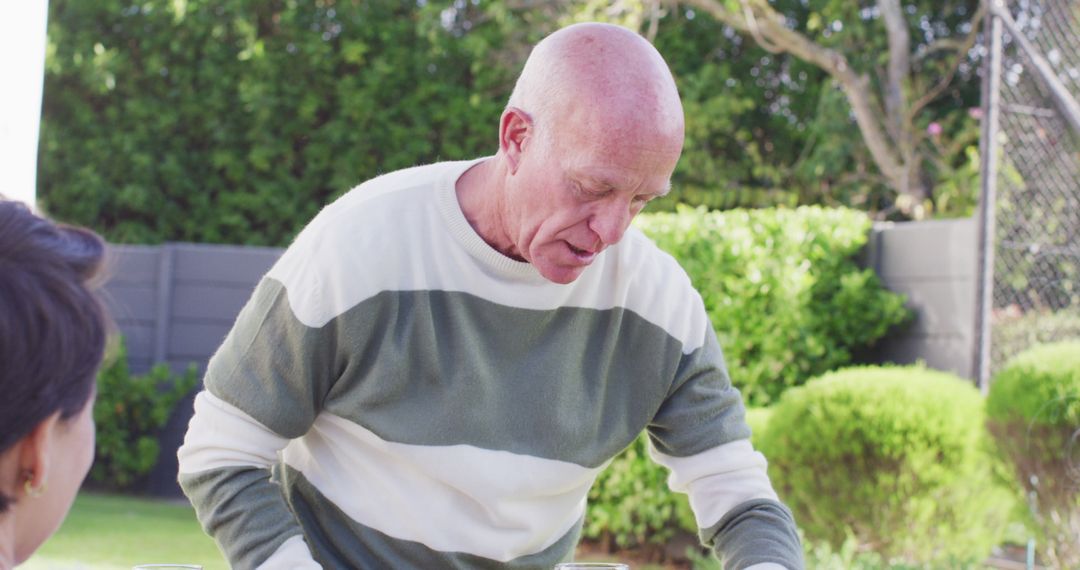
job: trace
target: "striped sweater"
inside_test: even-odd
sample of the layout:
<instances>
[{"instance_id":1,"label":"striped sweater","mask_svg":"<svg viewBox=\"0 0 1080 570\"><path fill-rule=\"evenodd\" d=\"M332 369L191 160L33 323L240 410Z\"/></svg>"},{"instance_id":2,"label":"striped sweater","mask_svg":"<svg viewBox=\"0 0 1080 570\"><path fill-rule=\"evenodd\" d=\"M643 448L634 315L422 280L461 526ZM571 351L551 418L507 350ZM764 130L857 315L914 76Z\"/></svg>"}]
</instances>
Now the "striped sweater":
<instances>
[{"instance_id":1,"label":"striped sweater","mask_svg":"<svg viewBox=\"0 0 1080 570\"><path fill-rule=\"evenodd\" d=\"M179 480L205 528L235 568L546 568L571 557L583 523L588 489L611 458L647 428L655 460L671 469L670 487L688 493L704 540L716 548L732 569L772 562L794 569L802 564L791 515L777 500L766 475L764 458L750 447L740 395L731 385L702 302L678 264L635 229L599 256L574 283L562 285L546 281L531 265L507 258L488 246L467 222L456 200L454 182L474 161L421 166L388 174L363 184L323 210L296 239L258 286L210 364L179 459Z\"/></svg>"}]
</instances>

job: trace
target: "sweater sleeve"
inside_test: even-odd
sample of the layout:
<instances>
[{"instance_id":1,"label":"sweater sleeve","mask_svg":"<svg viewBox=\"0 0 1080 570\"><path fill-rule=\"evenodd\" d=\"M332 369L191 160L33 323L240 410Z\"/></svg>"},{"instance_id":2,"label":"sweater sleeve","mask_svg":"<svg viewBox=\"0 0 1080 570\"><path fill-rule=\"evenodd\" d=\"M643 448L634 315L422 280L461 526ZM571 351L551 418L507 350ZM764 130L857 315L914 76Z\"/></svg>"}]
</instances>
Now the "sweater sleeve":
<instances>
[{"instance_id":1,"label":"sweater sleeve","mask_svg":"<svg viewBox=\"0 0 1080 570\"><path fill-rule=\"evenodd\" d=\"M302 538L302 529L289 508L278 484L272 480L271 469L278 461L278 454L291 440L305 434L314 421L334 376L332 324L313 328L299 321L292 313L284 285L264 277L219 350L210 361L204 381L206 389L195 398L195 412L178 455L180 486L191 502L205 531L214 538L232 568L319 568Z\"/></svg>"},{"instance_id":2,"label":"sweater sleeve","mask_svg":"<svg viewBox=\"0 0 1080 570\"><path fill-rule=\"evenodd\" d=\"M765 457L749 443L750 430L745 420L745 410L740 394L730 381L718 342L711 328L706 326L705 338L700 348L683 355L671 390L648 428L653 459L671 470L668 483L674 491L688 494L703 543L713 549L728 570L779 568L798 570L804 566L801 546L792 514L778 499L768 478Z\"/></svg>"}]
</instances>

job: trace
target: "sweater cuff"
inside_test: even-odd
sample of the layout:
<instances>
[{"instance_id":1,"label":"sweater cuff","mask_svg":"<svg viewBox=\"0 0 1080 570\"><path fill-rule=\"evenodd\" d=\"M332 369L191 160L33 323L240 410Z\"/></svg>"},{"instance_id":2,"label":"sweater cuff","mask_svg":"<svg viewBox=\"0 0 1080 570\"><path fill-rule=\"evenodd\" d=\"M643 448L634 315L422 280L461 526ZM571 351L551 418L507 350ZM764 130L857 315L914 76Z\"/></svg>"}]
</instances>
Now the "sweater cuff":
<instances>
[{"instance_id":1,"label":"sweater cuff","mask_svg":"<svg viewBox=\"0 0 1080 570\"><path fill-rule=\"evenodd\" d=\"M714 550L726 570L772 570L779 567L788 570L804 570L804 564L802 548L793 516L788 508L777 501L766 499L755 499L741 503L727 513L718 523L701 530L701 537L704 544Z\"/></svg>"}]
</instances>

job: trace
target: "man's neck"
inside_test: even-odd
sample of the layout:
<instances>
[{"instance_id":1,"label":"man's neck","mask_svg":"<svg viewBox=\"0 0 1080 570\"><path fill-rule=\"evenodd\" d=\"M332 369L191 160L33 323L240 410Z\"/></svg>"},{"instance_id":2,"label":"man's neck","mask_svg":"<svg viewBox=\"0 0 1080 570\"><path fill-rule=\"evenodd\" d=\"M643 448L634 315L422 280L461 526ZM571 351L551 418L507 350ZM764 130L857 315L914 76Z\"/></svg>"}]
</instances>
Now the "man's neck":
<instances>
[{"instance_id":1,"label":"man's neck","mask_svg":"<svg viewBox=\"0 0 1080 570\"><path fill-rule=\"evenodd\" d=\"M478 163L470 168L458 178L455 184L455 191L460 208L472 228L488 245L507 256L518 260L522 260L513 250L513 241L506 235L502 212L501 180L505 172L499 155Z\"/></svg>"}]
</instances>

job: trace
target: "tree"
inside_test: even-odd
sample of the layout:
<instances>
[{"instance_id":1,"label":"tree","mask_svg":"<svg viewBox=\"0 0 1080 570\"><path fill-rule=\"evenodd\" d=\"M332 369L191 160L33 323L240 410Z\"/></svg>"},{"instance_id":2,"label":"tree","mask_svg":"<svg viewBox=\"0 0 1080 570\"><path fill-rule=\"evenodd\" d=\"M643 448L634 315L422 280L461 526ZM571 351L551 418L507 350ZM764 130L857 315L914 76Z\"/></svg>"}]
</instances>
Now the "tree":
<instances>
[{"instance_id":1,"label":"tree","mask_svg":"<svg viewBox=\"0 0 1080 570\"><path fill-rule=\"evenodd\" d=\"M959 70L973 76L971 53L984 9L973 0L954 2L913 2L902 6L900 0L878 0L872 6L840 0L820 2L811 10L801 2L771 4L766 0L683 0L683 4L704 12L750 38L769 52L792 56L822 69L840 88L877 171L896 196L891 209L913 218L923 218L933 207L933 156L942 150L934 146L943 131L928 110L933 103L949 92ZM840 39L845 23L856 23L860 29Z\"/></svg>"}]
</instances>

